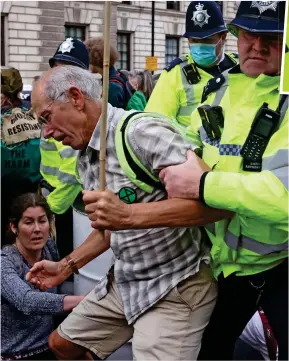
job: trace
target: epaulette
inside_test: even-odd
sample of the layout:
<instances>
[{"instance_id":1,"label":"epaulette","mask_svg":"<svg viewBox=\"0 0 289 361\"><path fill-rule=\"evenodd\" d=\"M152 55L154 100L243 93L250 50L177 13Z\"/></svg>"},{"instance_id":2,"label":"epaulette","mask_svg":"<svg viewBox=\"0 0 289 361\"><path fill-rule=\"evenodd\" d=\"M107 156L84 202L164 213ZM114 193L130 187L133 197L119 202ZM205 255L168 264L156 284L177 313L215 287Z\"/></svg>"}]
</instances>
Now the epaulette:
<instances>
[{"instance_id":1,"label":"epaulette","mask_svg":"<svg viewBox=\"0 0 289 361\"><path fill-rule=\"evenodd\" d=\"M238 53L229 53L231 54L226 54L232 63L235 65L239 63L239 58Z\"/></svg>"},{"instance_id":2,"label":"epaulette","mask_svg":"<svg viewBox=\"0 0 289 361\"><path fill-rule=\"evenodd\" d=\"M201 102L203 103L207 98L210 93L215 92L223 85L226 79L225 78L222 74L221 74L216 77L209 80L204 88L202 95Z\"/></svg>"},{"instance_id":3,"label":"epaulette","mask_svg":"<svg viewBox=\"0 0 289 361\"><path fill-rule=\"evenodd\" d=\"M170 62L170 64L166 67L163 69L169 72L172 69L177 65L178 65L187 60L187 58L185 57L179 57Z\"/></svg>"}]
</instances>

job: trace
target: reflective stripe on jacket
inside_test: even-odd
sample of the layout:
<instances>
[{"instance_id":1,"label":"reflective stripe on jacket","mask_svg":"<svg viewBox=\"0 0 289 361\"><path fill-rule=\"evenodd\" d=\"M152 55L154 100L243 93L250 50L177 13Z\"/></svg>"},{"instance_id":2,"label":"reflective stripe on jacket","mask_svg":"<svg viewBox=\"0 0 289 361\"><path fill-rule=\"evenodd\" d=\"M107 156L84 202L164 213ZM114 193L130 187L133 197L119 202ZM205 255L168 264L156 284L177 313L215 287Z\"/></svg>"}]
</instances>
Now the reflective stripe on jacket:
<instances>
[{"instance_id":1,"label":"reflective stripe on jacket","mask_svg":"<svg viewBox=\"0 0 289 361\"><path fill-rule=\"evenodd\" d=\"M62 145L62 143L51 138L47 140L41 139L40 145L41 159L40 171L43 177L55 190L50 193L47 198L47 201L52 211L57 214L62 214L72 205L76 197L81 190L81 186L77 180L75 172L78 151L75 150L70 147Z\"/></svg>"},{"instance_id":2,"label":"reflective stripe on jacket","mask_svg":"<svg viewBox=\"0 0 289 361\"><path fill-rule=\"evenodd\" d=\"M189 83L182 69L187 65L190 64L194 61L190 55L186 55L180 59L184 60L169 71L164 70L159 78L149 99L145 111L158 113L176 119L184 128L190 125L190 118L192 113L200 102L202 95L204 86L206 85L209 79L214 77L204 70L198 67L198 71L201 77L201 79L199 83L193 85ZM228 67L233 67L237 62L230 56L226 55L226 61L231 65Z\"/></svg>"}]
</instances>

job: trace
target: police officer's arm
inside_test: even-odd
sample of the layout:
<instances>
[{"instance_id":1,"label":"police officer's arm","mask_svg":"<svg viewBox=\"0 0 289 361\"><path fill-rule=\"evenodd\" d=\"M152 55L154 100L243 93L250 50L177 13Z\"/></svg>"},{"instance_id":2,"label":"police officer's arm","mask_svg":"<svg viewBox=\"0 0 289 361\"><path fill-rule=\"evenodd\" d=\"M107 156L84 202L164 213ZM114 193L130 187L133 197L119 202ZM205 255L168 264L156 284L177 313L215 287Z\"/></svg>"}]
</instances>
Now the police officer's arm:
<instances>
[{"instance_id":1,"label":"police officer's arm","mask_svg":"<svg viewBox=\"0 0 289 361\"><path fill-rule=\"evenodd\" d=\"M282 125L276 133L272 137L266 149L271 149L270 156L264 157L263 162L267 165L267 169L260 172L240 173L233 173L220 171L216 172L210 172L202 177L197 192L206 205L216 208L230 210L246 217L255 218L263 221L267 224L273 224L283 230L288 230L288 110L284 118Z\"/></svg>"},{"instance_id":2,"label":"police officer's arm","mask_svg":"<svg viewBox=\"0 0 289 361\"><path fill-rule=\"evenodd\" d=\"M255 218L265 222L286 231L288 230L288 133L287 129L281 129L273 136L276 136L275 140L280 140L278 146L279 150L275 151L269 158L271 158L271 170L264 170L259 173L244 174L225 172L210 172L201 180L200 188L204 190L201 192L204 202L209 206L217 208L230 210L246 217ZM283 128L289 126L284 124Z\"/></svg>"},{"instance_id":3,"label":"police officer's arm","mask_svg":"<svg viewBox=\"0 0 289 361\"><path fill-rule=\"evenodd\" d=\"M178 84L182 84L180 77L180 73L179 66L177 66L169 71L163 70L163 71L155 86L146 106L145 111L150 112L154 112L165 115L171 118L176 118L180 104L178 86Z\"/></svg>"},{"instance_id":4,"label":"police officer's arm","mask_svg":"<svg viewBox=\"0 0 289 361\"><path fill-rule=\"evenodd\" d=\"M61 145L58 150L59 154L62 159L61 164L59 168L59 176L61 183L47 196L47 201L52 211L57 214L63 214L73 203L82 188L76 177L75 172L77 157L77 152L70 147L64 147Z\"/></svg>"},{"instance_id":5,"label":"police officer's arm","mask_svg":"<svg viewBox=\"0 0 289 361\"><path fill-rule=\"evenodd\" d=\"M263 220L267 223L278 223L281 229L288 227L288 141L288 110L284 118L282 125L279 129L272 137L267 147L268 149L273 143L271 159L270 162L272 170L264 170L258 173L253 173L247 174L243 173L217 172L209 172L206 176L202 178L200 187L201 191L201 197L207 206L224 209L250 217L258 218ZM187 128L187 135L197 136L199 115L197 110L192 113L191 126ZM212 159L208 159L208 165L212 167L219 159L212 157ZM210 94L206 103L211 104L216 94Z\"/></svg>"},{"instance_id":6,"label":"police officer's arm","mask_svg":"<svg viewBox=\"0 0 289 361\"><path fill-rule=\"evenodd\" d=\"M288 165L280 170L280 175L273 174L279 171L263 171L258 174L252 174L248 176L243 174L224 172L212 172L208 173L204 180L204 184L200 186L204 188L203 197L204 201L208 206L222 209L226 209L244 216L261 220L269 224L274 224L276 227L286 231L288 230L288 178Z\"/></svg>"}]
</instances>

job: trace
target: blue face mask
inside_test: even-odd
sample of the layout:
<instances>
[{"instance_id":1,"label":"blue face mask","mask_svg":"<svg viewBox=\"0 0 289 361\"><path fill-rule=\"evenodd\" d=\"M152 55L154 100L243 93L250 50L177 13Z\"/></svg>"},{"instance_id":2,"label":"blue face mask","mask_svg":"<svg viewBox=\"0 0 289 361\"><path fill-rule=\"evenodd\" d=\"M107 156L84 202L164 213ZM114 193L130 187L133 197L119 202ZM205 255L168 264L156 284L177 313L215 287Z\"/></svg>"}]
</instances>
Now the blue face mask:
<instances>
[{"instance_id":1,"label":"blue face mask","mask_svg":"<svg viewBox=\"0 0 289 361\"><path fill-rule=\"evenodd\" d=\"M209 66L216 62L218 59L218 57L216 53L216 47L218 43L216 44L208 44L199 43L195 44L190 44L190 53L196 63L201 66Z\"/></svg>"}]
</instances>

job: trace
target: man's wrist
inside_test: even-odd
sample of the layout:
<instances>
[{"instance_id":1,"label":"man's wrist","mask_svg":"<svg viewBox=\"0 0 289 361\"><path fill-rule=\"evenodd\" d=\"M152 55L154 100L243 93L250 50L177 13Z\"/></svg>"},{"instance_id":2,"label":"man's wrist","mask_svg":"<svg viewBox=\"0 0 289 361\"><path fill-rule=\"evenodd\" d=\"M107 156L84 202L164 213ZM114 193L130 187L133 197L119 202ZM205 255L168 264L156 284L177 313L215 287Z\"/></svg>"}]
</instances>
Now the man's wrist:
<instances>
[{"instance_id":1,"label":"man's wrist","mask_svg":"<svg viewBox=\"0 0 289 361\"><path fill-rule=\"evenodd\" d=\"M59 261L61 269L61 273L62 273L64 277L65 275L65 279L70 276L70 275L74 273L73 272L66 259L67 258L63 258L63 259Z\"/></svg>"},{"instance_id":2,"label":"man's wrist","mask_svg":"<svg viewBox=\"0 0 289 361\"><path fill-rule=\"evenodd\" d=\"M65 258L67 261L67 263L71 269L73 273L78 274L79 274L78 268L73 258L71 258L68 254Z\"/></svg>"},{"instance_id":3,"label":"man's wrist","mask_svg":"<svg viewBox=\"0 0 289 361\"><path fill-rule=\"evenodd\" d=\"M126 205L127 207L127 215L126 220L124 226L126 227L123 229L130 229L133 225L133 217L134 219L133 214L134 212L132 204L128 204Z\"/></svg>"}]
</instances>

